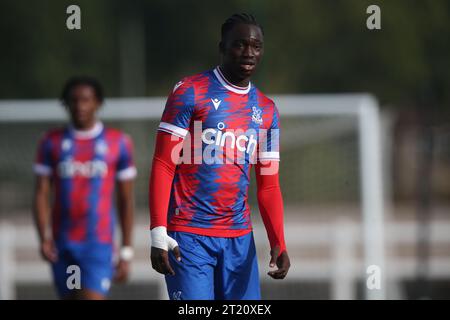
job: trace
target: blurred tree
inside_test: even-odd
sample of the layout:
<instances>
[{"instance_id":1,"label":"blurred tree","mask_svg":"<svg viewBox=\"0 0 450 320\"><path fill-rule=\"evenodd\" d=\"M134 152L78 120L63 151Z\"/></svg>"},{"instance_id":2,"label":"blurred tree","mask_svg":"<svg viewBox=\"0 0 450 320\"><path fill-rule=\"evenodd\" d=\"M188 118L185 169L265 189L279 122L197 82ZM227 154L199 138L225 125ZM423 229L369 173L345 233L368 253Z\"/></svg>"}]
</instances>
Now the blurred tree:
<instances>
[{"instance_id":1,"label":"blurred tree","mask_svg":"<svg viewBox=\"0 0 450 320\"><path fill-rule=\"evenodd\" d=\"M63 81L72 74L92 74L104 83L109 96L118 96L145 82L142 90L148 95L166 95L175 82L183 76L205 70L217 64L219 59L218 46L221 22L234 12L253 12L264 27L266 39L266 54L255 81L262 90L271 93L347 92L362 91L374 93L384 103L399 106L421 105L438 110L449 109L450 62L448 58L450 54L450 3L446 0L419 0L375 1L381 8L382 30L366 29L366 8L374 1L362 0L284 0L274 1L236 0L220 2L190 0L180 1L111 0L77 1L82 11L82 30L70 31L65 28L65 8L73 2L46 0L31 2L3 0L0 5L0 30L3 42L0 63L0 98L36 98L57 96ZM132 16L143 21L143 36L135 38L146 42L135 46L145 51L145 60L140 63L123 63L120 35L125 27L123 18ZM126 69L143 65L144 74Z\"/></svg>"}]
</instances>

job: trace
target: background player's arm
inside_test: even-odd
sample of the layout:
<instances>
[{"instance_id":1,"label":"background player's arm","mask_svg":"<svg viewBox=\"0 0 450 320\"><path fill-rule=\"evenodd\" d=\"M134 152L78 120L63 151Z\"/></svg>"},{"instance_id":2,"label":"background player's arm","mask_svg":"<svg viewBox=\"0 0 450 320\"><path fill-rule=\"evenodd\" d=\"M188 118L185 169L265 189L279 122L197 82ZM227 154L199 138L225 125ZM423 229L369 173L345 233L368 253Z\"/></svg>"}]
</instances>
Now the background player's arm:
<instances>
[{"instance_id":1,"label":"background player's arm","mask_svg":"<svg viewBox=\"0 0 450 320\"><path fill-rule=\"evenodd\" d=\"M42 257L49 262L55 262L57 259L57 252L51 231L50 200L52 172L54 165L52 154L52 145L50 137L46 135L39 142L35 161L33 166L33 170L36 176L33 203L33 213L35 225L37 230L40 242L40 249Z\"/></svg>"},{"instance_id":2,"label":"background player's arm","mask_svg":"<svg viewBox=\"0 0 450 320\"><path fill-rule=\"evenodd\" d=\"M45 175L36 175L36 178L33 201L33 213L35 225L39 236L41 253L44 259L50 262L55 262L57 259L57 252L52 237L50 229L50 202L51 180L49 176Z\"/></svg>"},{"instance_id":3,"label":"background player's arm","mask_svg":"<svg viewBox=\"0 0 450 320\"><path fill-rule=\"evenodd\" d=\"M132 246L132 231L134 216L133 211L134 213L133 189L134 185L134 180L130 179L130 180L119 181L117 185L118 189L117 200L119 215L122 237L122 247L128 247Z\"/></svg>"},{"instance_id":4,"label":"background player's arm","mask_svg":"<svg viewBox=\"0 0 450 320\"><path fill-rule=\"evenodd\" d=\"M119 260L116 269L115 280L121 282L127 280L130 269L130 262L134 255L132 247L132 233L134 218L134 201L133 194L134 180L137 174L136 168L134 164L134 150L133 143L130 137L124 134L120 143L120 152L117 167L117 205L121 230L121 236L122 246L119 253Z\"/></svg>"},{"instance_id":5,"label":"background player's arm","mask_svg":"<svg viewBox=\"0 0 450 320\"><path fill-rule=\"evenodd\" d=\"M257 184L257 197L259 209L267 232L271 248L270 254L271 256L270 267L274 268L276 263L278 269L273 271L269 271L268 275L275 279L282 279L286 276L290 266L290 261L286 250L286 246L284 238L283 205L283 201L279 181L279 177L278 173L279 165L279 161L264 161L257 163L255 167Z\"/></svg>"},{"instance_id":6,"label":"background player's arm","mask_svg":"<svg viewBox=\"0 0 450 320\"><path fill-rule=\"evenodd\" d=\"M129 263L131 256L127 257L123 257L124 250L130 250L132 246L132 232L134 216L134 209L133 192L134 180L132 179L126 180L118 181L117 188L118 188L117 199L122 238L122 249L120 258L116 269L115 280L120 282L125 281L128 277L130 266L129 268Z\"/></svg>"}]
</instances>

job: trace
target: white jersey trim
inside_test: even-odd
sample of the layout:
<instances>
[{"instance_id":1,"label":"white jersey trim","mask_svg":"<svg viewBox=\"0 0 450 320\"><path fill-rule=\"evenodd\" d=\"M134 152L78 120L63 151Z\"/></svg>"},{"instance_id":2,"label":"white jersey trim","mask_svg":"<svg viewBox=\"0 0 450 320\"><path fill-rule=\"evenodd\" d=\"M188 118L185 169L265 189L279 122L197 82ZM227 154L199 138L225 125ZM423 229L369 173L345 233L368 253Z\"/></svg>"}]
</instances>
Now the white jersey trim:
<instances>
[{"instance_id":1,"label":"white jersey trim","mask_svg":"<svg viewBox=\"0 0 450 320\"><path fill-rule=\"evenodd\" d=\"M188 130L166 122L160 122L158 129L158 130L166 132L182 138L186 138L184 137L188 134Z\"/></svg>"},{"instance_id":2,"label":"white jersey trim","mask_svg":"<svg viewBox=\"0 0 450 320\"><path fill-rule=\"evenodd\" d=\"M130 180L135 178L137 175L137 171L136 167L132 166L125 169L123 169L117 172L117 179L120 181Z\"/></svg>"},{"instance_id":3,"label":"white jersey trim","mask_svg":"<svg viewBox=\"0 0 450 320\"><path fill-rule=\"evenodd\" d=\"M271 151L273 152L260 152L259 156L259 160L274 160L279 161L280 159L280 157L279 152Z\"/></svg>"},{"instance_id":4,"label":"white jersey trim","mask_svg":"<svg viewBox=\"0 0 450 320\"><path fill-rule=\"evenodd\" d=\"M46 165L38 163L35 163L33 166L33 172L38 175L44 176L48 176L51 175L52 171L52 168Z\"/></svg>"},{"instance_id":5,"label":"white jersey trim","mask_svg":"<svg viewBox=\"0 0 450 320\"><path fill-rule=\"evenodd\" d=\"M96 122L93 128L86 130L79 130L75 128L71 125L69 128L73 135L76 139L93 139L100 135L100 134L103 130L104 127L102 123L102 122L97 121L99 122Z\"/></svg>"},{"instance_id":6,"label":"white jersey trim","mask_svg":"<svg viewBox=\"0 0 450 320\"><path fill-rule=\"evenodd\" d=\"M247 87L239 87L232 84L225 78L221 71L219 67L216 67L213 71L216 77L221 84L227 89L235 93L240 94L246 94L250 91L251 87L251 83L249 83Z\"/></svg>"}]
</instances>

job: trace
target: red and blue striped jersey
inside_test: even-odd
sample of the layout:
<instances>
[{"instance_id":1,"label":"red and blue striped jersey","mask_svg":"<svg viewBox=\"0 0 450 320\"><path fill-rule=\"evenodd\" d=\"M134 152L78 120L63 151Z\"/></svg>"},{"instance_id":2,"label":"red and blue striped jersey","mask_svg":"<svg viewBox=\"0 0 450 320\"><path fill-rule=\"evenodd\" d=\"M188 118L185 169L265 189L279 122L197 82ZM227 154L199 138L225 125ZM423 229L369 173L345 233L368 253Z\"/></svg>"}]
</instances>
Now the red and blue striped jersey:
<instances>
[{"instance_id":1,"label":"red and blue striped jersey","mask_svg":"<svg viewBox=\"0 0 450 320\"><path fill-rule=\"evenodd\" d=\"M185 78L176 84L167 101L158 130L183 138L181 161L176 167L168 211L167 230L191 232L213 236L238 236L251 231L250 209L248 203L248 190L250 179L250 170L255 161L272 160L279 160L279 115L275 104L251 83L246 88L234 86L226 80L219 67L206 72Z\"/></svg>"},{"instance_id":2,"label":"red and blue striped jersey","mask_svg":"<svg viewBox=\"0 0 450 320\"><path fill-rule=\"evenodd\" d=\"M57 129L47 132L40 141L34 166L34 172L38 175L47 175L51 177L54 190L52 210L52 226L54 239L59 242L96 243L112 243L115 223L115 209L113 204L115 181L120 180L132 179L137 175L133 160L133 148L131 139L119 130L104 128L102 123L98 122L93 129L86 131L78 131L71 127Z\"/></svg>"}]
</instances>

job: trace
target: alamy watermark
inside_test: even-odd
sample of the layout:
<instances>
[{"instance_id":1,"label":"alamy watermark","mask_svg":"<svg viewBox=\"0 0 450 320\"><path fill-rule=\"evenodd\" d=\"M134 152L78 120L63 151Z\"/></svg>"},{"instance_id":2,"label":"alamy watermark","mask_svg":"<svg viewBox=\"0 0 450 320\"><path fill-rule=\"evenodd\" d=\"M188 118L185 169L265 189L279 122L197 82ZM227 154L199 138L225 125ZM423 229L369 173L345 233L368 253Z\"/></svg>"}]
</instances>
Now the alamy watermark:
<instances>
[{"instance_id":1,"label":"alamy watermark","mask_svg":"<svg viewBox=\"0 0 450 320\"><path fill-rule=\"evenodd\" d=\"M367 29L372 30L380 30L381 28L381 8L377 5L371 5L367 7L366 12L366 13L371 15L367 18L366 23Z\"/></svg>"},{"instance_id":2,"label":"alamy watermark","mask_svg":"<svg viewBox=\"0 0 450 320\"><path fill-rule=\"evenodd\" d=\"M381 276L382 276L381 272L381 268L377 265L369 265L366 270L367 276L366 285L369 290L380 290L381 288Z\"/></svg>"},{"instance_id":3,"label":"alamy watermark","mask_svg":"<svg viewBox=\"0 0 450 320\"><path fill-rule=\"evenodd\" d=\"M80 30L81 28L81 8L77 5L71 5L66 8L66 13L69 15L66 20L66 27L70 30Z\"/></svg>"},{"instance_id":4,"label":"alamy watermark","mask_svg":"<svg viewBox=\"0 0 450 320\"><path fill-rule=\"evenodd\" d=\"M79 266L77 265L69 265L66 270L66 272L68 275L66 282L66 285L69 290L80 289L81 289L81 271Z\"/></svg>"}]
</instances>

